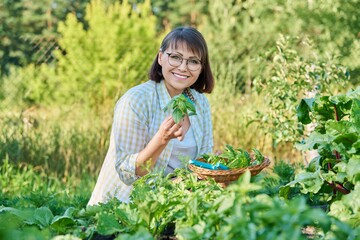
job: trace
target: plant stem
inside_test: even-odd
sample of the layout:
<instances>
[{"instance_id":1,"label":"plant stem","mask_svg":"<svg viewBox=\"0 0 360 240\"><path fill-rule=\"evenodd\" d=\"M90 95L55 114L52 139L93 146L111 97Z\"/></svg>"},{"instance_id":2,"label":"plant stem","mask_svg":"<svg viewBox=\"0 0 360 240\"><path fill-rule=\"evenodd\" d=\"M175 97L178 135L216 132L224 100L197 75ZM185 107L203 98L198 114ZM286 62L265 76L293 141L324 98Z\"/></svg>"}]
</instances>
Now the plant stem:
<instances>
[{"instance_id":1,"label":"plant stem","mask_svg":"<svg viewBox=\"0 0 360 240\"><path fill-rule=\"evenodd\" d=\"M325 182L336 191L338 191L344 194L349 194L350 192L349 190L345 188L342 184L335 183Z\"/></svg>"},{"instance_id":2,"label":"plant stem","mask_svg":"<svg viewBox=\"0 0 360 240\"><path fill-rule=\"evenodd\" d=\"M333 192L335 195L337 190L338 191L344 194L347 194L351 192L342 186L344 185L333 183L326 182L333 188ZM337 109L336 104L333 104L334 108L335 120L338 121L339 121L339 117ZM335 150L334 153L336 157L336 158L339 162L341 157L339 153L339 152ZM329 162L327 165L329 172L331 169L331 165Z\"/></svg>"},{"instance_id":3,"label":"plant stem","mask_svg":"<svg viewBox=\"0 0 360 240\"><path fill-rule=\"evenodd\" d=\"M339 117L337 109L336 104L332 105L334 106L334 110L335 118L336 121L339 121ZM341 157L338 151L334 151L335 155L337 160L340 160Z\"/></svg>"},{"instance_id":4,"label":"plant stem","mask_svg":"<svg viewBox=\"0 0 360 240\"><path fill-rule=\"evenodd\" d=\"M335 118L336 121L339 121L339 116L337 111L336 104L334 104L334 108Z\"/></svg>"}]
</instances>

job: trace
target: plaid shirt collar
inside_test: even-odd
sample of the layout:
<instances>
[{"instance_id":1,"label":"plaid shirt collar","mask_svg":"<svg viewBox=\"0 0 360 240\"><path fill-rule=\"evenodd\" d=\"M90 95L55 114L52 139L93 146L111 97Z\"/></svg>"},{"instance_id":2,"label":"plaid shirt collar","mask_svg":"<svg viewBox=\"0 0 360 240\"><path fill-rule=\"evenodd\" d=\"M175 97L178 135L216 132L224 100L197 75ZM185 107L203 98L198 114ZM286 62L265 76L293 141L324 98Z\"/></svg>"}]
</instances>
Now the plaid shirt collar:
<instances>
[{"instance_id":1,"label":"plaid shirt collar","mask_svg":"<svg viewBox=\"0 0 360 240\"><path fill-rule=\"evenodd\" d=\"M161 109L164 109L168 103L169 103L171 99L170 94L169 94L165 85L165 80L160 81L162 82L156 84L157 92L159 99Z\"/></svg>"}]
</instances>

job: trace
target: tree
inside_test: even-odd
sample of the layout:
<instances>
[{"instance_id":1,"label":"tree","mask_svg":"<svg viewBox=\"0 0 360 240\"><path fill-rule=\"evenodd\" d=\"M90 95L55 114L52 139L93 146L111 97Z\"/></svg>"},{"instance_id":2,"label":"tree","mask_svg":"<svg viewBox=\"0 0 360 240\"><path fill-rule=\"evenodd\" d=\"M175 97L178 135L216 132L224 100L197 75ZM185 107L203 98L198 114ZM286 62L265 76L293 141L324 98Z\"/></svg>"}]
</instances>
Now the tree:
<instances>
[{"instance_id":1,"label":"tree","mask_svg":"<svg viewBox=\"0 0 360 240\"><path fill-rule=\"evenodd\" d=\"M76 13L70 13L65 21L58 24L58 49L53 52L55 60L52 64L43 63L38 65L31 64L21 69L14 69L11 77L5 79L4 90L12 100L7 99L8 103L52 105L61 104L66 104L70 105L78 103L88 106L99 108L108 102L113 107L113 102L129 87L147 80L148 71L160 44L156 34L156 20L151 12L150 1L134 6L125 1L107 5L100 0L93 0L87 5L85 16L86 26L77 18ZM22 96L22 100L14 97L15 95Z\"/></svg>"},{"instance_id":2,"label":"tree","mask_svg":"<svg viewBox=\"0 0 360 240\"><path fill-rule=\"evenodd\" d=\"M90 0L83 0L79 1L71 0L40 0L36 1L16 0L4 0L0 2L0 33L0 55L2 59L0 67L0 76L9 75L10 65L21 66L25 66L30 63L37 63L37 64L51 60L51 52L56 44L57 35L56 32L58 22L64 20L66 16L69 12L73 12L80 21L84 22L84 14L85 6Z\"/></svg>"},{"instance_id":3,"label":"tree","mask_svg":"<svg viewBox=\"0 0 360 240\"><path fill-rule=\"evenodd\" d=\"M176 27L182 25L187 25L197 27L200 23L201 25L202 17L206 14L210 1L206 0L201 1L189 0L169 0L165 1L161 0L151 0L154 13L158 19L158 23L161 29L164 28L166 29Z\"/></svg>"},{"instance_id":4,"label":"tree","mask_svg":"<svg viewBox=\"0 0 360 240\"><path fill-rule=\"evenodd\" d=\"M156 21L151 12L150 1L146 1L142 4L131 6L127 1L117 2L107 7L99 0L92 0L86 9L86 20L88 24L88 30L84 29L83 24L77 20L75 14L69 14L65 22L59 24L59 45L61 49L55 52L57 63L57 79L51 83L59 87L55 93L60 102L72 103L75 101L88 102L92 105L101 105L107 100L117 98L126 89L147 79L147 73L159 45L156 36L155 27Z\"/></svg>"},{"instance_id":5,"label":"tree","mask_svg":"<svg viewBox=\"0 0 360 240\"><path fill-rule=\"evenodd\" d=\"M350 72L356 80L360 65L360 60L355 56L360 48L360 41L358 37L360 25L360 18L356 14L360 1L356 0L344 2L339 0L335 1L286 1L280 0L274 1L230 0L214 1L208 8L208 12L199 26L208 41L214 65L214 71L217 75L218 81L224 81L228 84L230 89L236 89L244 92L252 87L252 83L255 78L266 73L260 70L265 66L253 61L274 45L280 34L303 38L310 37L317 47L312 54L322 55L331 54L339 56L346 62L342 64L349 63Z\"/></svg>"}]
</instances>

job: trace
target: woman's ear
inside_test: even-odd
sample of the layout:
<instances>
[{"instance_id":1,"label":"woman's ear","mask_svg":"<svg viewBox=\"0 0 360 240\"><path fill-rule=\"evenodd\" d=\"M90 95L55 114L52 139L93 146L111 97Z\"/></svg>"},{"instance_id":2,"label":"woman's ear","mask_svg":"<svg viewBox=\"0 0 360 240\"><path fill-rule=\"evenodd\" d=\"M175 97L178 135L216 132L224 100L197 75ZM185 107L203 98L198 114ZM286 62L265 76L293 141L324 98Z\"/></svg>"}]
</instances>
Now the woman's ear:
<instances>
[{"instance_id":1,"label":"woman's ear","mask_svg":"<svg viewBox=\"0 0 360 240\"><path fill-rule=\"evenodd\" d=\"M162 60L163 54L160 50L159 52L158 55L158 63L161 67L162 65Z\"/></svg>"}]
</instances>

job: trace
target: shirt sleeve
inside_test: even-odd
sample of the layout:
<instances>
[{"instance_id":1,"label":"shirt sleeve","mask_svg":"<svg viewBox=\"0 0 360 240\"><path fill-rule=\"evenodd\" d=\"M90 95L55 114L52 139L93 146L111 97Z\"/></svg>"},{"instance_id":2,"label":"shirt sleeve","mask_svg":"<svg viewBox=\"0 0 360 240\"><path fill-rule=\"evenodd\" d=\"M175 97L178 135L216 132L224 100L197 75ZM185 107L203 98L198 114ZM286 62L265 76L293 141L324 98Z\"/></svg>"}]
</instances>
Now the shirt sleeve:
<instances>
[{"instance_id":1,"label":"shirt sleeve","mask_svg":"<svg viewBox=\"0 0 360 240\"><path fill-rule=\"evenodd\" d=\"M113 125L114 136L116 156L115 168L120 178L125 184L130 185L139 178L135 175L136 160L139 152L145 148L148 138L148 132L146 112L146 105L139 97L132 93L126 93L118 102L115 107Z\"/></svg>"},{"instance_id":2,"label":"shirt sleeve","mask_svg":"<svg viewBox=\"0 0 360 240\"><path fill-rule=\"evenodd\" d=\"M203 96L202 100L203 107L202 105L203 123L204 128L203 131L203 135L202 144L200 147L199 154L211 153L212 152L214 143L213 142L213 132L212 125L211 112L210 105L206 97L202 94Z\"/></svg>"}]
</instances>

